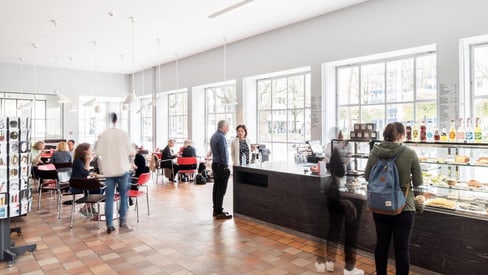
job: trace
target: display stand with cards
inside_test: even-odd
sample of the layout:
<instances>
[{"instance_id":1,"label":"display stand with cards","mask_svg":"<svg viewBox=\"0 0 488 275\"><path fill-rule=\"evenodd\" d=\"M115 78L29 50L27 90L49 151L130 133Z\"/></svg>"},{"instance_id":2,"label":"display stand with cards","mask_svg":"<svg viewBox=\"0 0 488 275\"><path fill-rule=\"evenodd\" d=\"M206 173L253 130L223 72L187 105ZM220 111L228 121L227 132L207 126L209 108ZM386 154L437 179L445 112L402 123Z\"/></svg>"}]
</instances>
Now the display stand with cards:
<instances>
[{"instance_id":1,"label":"display stand with cards","mask_svg":"<svg viewBox=\"0 0 488 275\"><path fill-rule=\"evenodd\" d=\"M30 150L30 140L31 118L5 117L0 117L0 260L7 261L9 266L13 265L17 255L21 255L28 251L33 252L36 248L36 244L28 244L20 246L15 246L15 242L10 239L11 233L14 232L21 233L20 228L11 228L10 224L11 218L25 215L31 210L32 204L32 190L30 185L29 176L31 171Z\"/></svg>"}]
</instances>

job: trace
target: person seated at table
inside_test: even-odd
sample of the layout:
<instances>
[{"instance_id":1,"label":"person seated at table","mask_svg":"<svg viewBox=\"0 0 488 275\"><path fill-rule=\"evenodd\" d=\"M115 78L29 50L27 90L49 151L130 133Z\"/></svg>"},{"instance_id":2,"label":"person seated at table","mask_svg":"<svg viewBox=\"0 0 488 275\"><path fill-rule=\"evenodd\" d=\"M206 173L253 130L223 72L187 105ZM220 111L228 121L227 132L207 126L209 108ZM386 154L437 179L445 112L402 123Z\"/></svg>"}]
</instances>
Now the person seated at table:
<instances>
[{"instance_id":1,"label":"person seated at table","mask_svg":"<svg viewBox=\"0 0 488 275\"><path fill-rule=\"evenodd\" d=\"M144 173L148 173L149 172L149 168L146 164L146 160L143 154L142 155L143 149L142 149L135 144L132 144L136 153L132 163L133 169L132 177L131 178L131 184L130 189L133 190L139 190L139 186L137 184L139 176ZM133 202L132 198L129 198L129 205L132 206Z\"/></svg>"},{"instance_id":2,"label":"person seated at table","mask_svg":"<svg viewBox=\"0 0 488 275\"><path fill-rule=\"evenodd\" d=\"M92 151L90 143L81 143L75 148L74 157L71 178L82 179L87 178L90 174L90 163L92 160ZM83 215L88 216L90 213L97 214L97 209L91 204L86 204L79 210ZM93 190L89 190L89 194L99 194L103 193L101 189L97 189ZM82 193L82 190L80 190L70 187L70 193Z\"/></svg>"},{"instance_id":3,"label":"person seated at table","mask_svg":"<svg viewBox=\"0 0 488 275\"><path fill-rule=\"evenodd\" d=\"M187 140L184 141L184 145L181 147L183 148L181 151L181 157L197 157L195 149L192 145L192 141L187 139ZM193 164L195 165L180 165L179 168L181 170L190 170L195 169L197 168L197 164ZM183 180L185 181L189 180L186 177L186 175L181 175Z\"/></svg>"},{"instance_id":4,"label":"person seated at table","mask_svg":"<svg viewBox=\"0 0 488 275\"><path fill-rule=\"evenodd\" d=\"M174 149L173 149L176 142L173 138L168 140L168 144L161 152L162 155L161 160L161 168L168 168L172 169L172 174L170 178L168 179L171 181L175 181L174 176L178 173L179 169L179 165L173 162L173 159L177 158L179 155L175 153L174 154Z\"/></svg>"},{"instance_id":5,"label":"person seated at table","mask_svg":"<svg viewBox=\"0 0 488 275\"><path fill-rule=\"evenodd\" d=\"M67 143L63 141L64 142L59 142L57 145L56 152L55 150L51 158L51 162L54 163L68 163L72 162L72 157L69 151L69 148Z\"/></svg>"},{"instance_id":6,"label":"person seated at table","mask_svg":"<svg viewBox=\"0 0 488 275\"><path fill-rule=\"evenodd\" d=\"M41 164L44 162L41 160L41 156L45 148L45 142L43 141L38 141L34 143L31 149L31 161L33 166L38 166L36 165Z\"/></svg>"}]
</instances>

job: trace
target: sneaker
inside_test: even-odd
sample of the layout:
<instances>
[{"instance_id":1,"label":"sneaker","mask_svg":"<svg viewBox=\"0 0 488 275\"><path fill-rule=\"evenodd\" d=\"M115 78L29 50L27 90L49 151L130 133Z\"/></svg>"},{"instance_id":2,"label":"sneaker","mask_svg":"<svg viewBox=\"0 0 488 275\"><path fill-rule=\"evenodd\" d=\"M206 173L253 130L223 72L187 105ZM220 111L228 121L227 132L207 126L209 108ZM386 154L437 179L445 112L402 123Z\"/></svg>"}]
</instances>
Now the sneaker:
<instances>
[{"instance_id":1,"label":"sneaker","mask_svg":"<svg viewBox=\"0 0 488 275\"><path fill-rule=\"evenodd\" d=\"M344 269L344 270L343 274L346 275L364 275L364 271L360 269L356 268L354 268L351 270Z\"/></svg>"},{"instance_id":2,"label":"sneaker","mask_svg":"<svg viewBox=\"0 0 488 275\"><path fill-rule=\"evenodd\" d=\"M321 262L323 263L315 262L315 267L317 271L317 272L321 273L325 272L326 268L326 267L325 263Z\"/></svg>"},{"instance_id":3,"label":"sneaker","mask_svg":"<svg viewBox=\"0 0 488 275\"><path fill-rule=\"evenodd\" d=\"M327 271L332 272L334 271L334 262L330 261L328 261L325 263L325 267Z\"/></svg>"}]
</instances>

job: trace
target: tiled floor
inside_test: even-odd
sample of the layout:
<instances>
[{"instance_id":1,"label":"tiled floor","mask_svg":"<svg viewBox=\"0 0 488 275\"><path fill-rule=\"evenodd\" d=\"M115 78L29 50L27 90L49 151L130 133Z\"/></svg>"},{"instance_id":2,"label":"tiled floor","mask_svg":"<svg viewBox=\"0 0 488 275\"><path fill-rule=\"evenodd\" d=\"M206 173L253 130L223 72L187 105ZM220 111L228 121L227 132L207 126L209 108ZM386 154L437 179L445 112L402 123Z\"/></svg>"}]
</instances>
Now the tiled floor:
<instances>
[{"instance_id":1,"label":"tiled floor","mask_svg":"<svg viewBox=\"0 0 488 275\"><path fill-rule=\"evenodd\" d=\"M74 229L69 229L69 214L70 206L63 206L61 220L57 219L55 201L49 194L43 195L41 211L32 210L28 215L17 220L12 226L22 226L22 235L11 234L11 238L19 245L27 243L37 243L37 250L32 254L28 253L18 257L15 265L9 268L5 262L0 262L0 274L172 274L178 275L197 274L316 274L314 263L317 254L321 253L317 248L322 246L315 242L257 223L239 217L229 220L212 220L211 192L213 184L197 185L189 183L173 184L159 182L150 186L150 202L151 216L147 215L145 201L141 199L140 222L136 223L136 216L133 206L129 214L129 222L135 229L131 232L115 232L109 235L105 233L105 225L97 231L96 223L85 219L77 211ZM358 256L357 267L365 270L367 274L375 274L372 260L368 257ZM232 184L230 180L224 206L227 210L232 212ZM343 262L340 254L335 273L326 274L342 274ZM390 273L393 274L394 268L390 267Z\"/></svg>"}]
</instances>

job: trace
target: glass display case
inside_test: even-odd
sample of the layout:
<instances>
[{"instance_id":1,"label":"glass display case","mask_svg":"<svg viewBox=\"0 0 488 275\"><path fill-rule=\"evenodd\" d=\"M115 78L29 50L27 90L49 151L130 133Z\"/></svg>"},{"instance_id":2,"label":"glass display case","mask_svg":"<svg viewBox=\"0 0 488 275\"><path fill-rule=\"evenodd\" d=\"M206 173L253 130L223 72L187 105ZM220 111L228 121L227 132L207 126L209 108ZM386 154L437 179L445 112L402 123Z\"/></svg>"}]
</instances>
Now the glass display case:
<instances>
[{"instance_id":1,"label":"glass display case","mask_svg":"<svg viewBox=\"0 0 488 275\"><path fill-rule=\"evenodd\" d=\"M423 192L426 199L425 206L435 209L440 209L468 215L486 218L488 214L488 180L485 175L488 171L488 143L466 143L430 142L405 142L406 145L412 148L417 152L421 164L424 183L417 191Z\"/></svg>"},{"instance_id":2,"label":"glass display case","mask_svg":"<svg viewBox=\"0 0 488 275\"><path fill-rule=\"evenodd\" d=\"M353 192L364 195L366 188L366 181L364 177L364 169L366 166L369 154L375 143L380 142L377 140L365 140L343 139L335 139L331 141L330 152L328 149L326 159L328 160L334 148L339 148L340 152L342 153L344 162L346 166L346 175L345 182L340 186L346 190L343 191Z\"/></svg>"}]
</instances>

